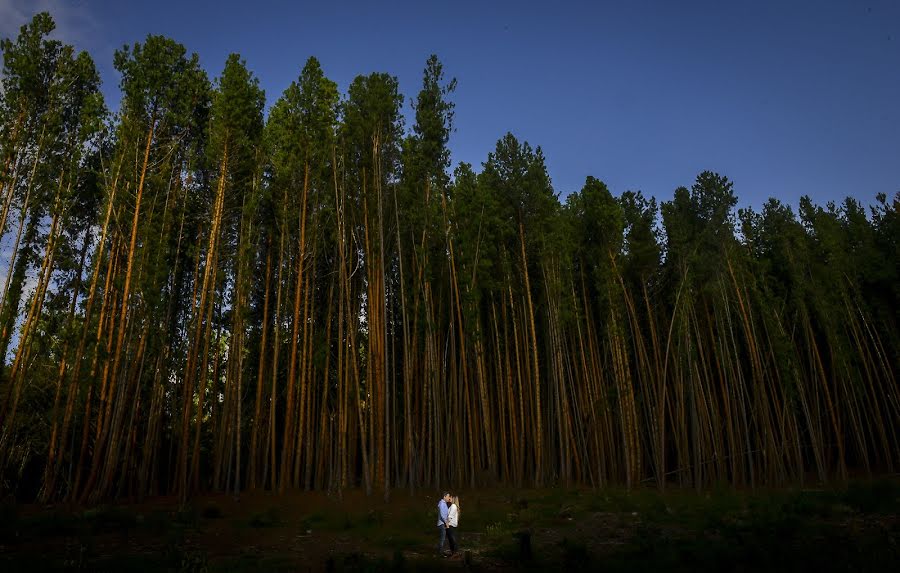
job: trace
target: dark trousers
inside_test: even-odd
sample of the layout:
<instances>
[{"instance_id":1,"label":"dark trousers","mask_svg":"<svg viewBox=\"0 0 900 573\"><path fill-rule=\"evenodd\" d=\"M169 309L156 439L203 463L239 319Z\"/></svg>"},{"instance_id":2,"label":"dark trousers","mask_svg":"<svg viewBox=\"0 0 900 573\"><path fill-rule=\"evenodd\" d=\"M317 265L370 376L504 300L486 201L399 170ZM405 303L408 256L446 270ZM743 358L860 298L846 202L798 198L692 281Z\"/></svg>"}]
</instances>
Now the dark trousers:
<instances>
[{"instance_id":1,"label":"dark trousers","mask_svg":"<svg viewBox=\"0 0 900 573\"><path fill-rule=\"evenodd\" d=\"M456 536L456 527L447 527L446 532L450 547L451 551L455 553L457 551L458 547Z\"/></svg>"}]
</instances>

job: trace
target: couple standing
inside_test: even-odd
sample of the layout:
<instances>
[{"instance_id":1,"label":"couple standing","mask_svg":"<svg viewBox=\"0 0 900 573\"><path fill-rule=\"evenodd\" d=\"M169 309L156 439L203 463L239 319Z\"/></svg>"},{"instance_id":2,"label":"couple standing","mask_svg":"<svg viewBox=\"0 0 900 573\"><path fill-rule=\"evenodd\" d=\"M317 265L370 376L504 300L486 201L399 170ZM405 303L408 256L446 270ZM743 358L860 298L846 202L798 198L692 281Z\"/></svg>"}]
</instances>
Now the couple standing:
<instances>
[{"instance_id":1,"label":"couple standing","mask_svg":"<svg viewBox=\"0 0 900 573\"><path fill-rule=\"evenodd\" d=\"M449 492L445 492L438 504L438 520L437 525L440 532L440 541L438 547L438 552L442 551L446 537L449 542L451 553L456 553L458 547L455 532L458 525L460 511L459 496L451 496Z\"/></svg>"}]
</instances>

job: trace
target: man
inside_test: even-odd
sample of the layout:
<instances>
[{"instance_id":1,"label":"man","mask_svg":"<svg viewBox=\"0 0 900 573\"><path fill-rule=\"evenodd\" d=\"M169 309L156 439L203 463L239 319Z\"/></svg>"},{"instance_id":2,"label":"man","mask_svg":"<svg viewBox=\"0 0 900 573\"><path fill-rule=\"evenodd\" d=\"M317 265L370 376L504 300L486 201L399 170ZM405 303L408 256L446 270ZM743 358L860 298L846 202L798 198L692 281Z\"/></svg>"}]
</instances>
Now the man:
<instances>
[{"instance_id":1,"label":"man","mask_svg":"<svg viewBox=\"0 0 900 573\"><path fill-rule=\"evenodd\" d=\"M446 537L448 518L448 508L451 497L449 492L445 492L438 503L438 520L437 524L440 534L440 541L438 547L438 553L442 552Z\"/></svg>"}]
</instances>

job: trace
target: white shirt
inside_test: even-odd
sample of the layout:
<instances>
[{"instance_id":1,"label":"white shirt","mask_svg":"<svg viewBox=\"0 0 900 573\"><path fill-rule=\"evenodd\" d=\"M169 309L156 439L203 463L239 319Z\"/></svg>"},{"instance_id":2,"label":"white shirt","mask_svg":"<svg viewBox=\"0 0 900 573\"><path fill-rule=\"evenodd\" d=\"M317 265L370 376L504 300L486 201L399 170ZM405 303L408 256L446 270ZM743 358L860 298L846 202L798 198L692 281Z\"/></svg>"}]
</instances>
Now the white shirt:
<instances>
[{"instance_id":1,"label":"white shirt","mask_svg":"<svg viewBox=\"0 0 900 573\"><path fill-rule=\"evenodd\" d=\"M454 504L449 508L448 517L448 526L453 527L458 527L458 522L459 510L458 505Z\"/></svg>"}]
</instances>

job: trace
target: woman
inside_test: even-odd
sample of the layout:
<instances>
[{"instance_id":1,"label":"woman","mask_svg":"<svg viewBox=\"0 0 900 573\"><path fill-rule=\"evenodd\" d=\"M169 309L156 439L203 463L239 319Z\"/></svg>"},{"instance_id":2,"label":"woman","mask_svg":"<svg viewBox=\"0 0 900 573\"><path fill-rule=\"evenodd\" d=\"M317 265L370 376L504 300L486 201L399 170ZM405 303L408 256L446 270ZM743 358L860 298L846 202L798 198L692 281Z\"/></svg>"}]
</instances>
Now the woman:
<instances>
[{"instance_id":1,"label":"woman","mask_svg":"<svg viewBox=\"0 0 900 573\"><path fill-rule=\"evenodd\" d=\"M455 554L457 550L456 530L458 526L460 507L459 497L455 495L451 499L451 505L448 512L447 529L447 536L450 546L451 552Z\"/></svg>"}]
</instances>

